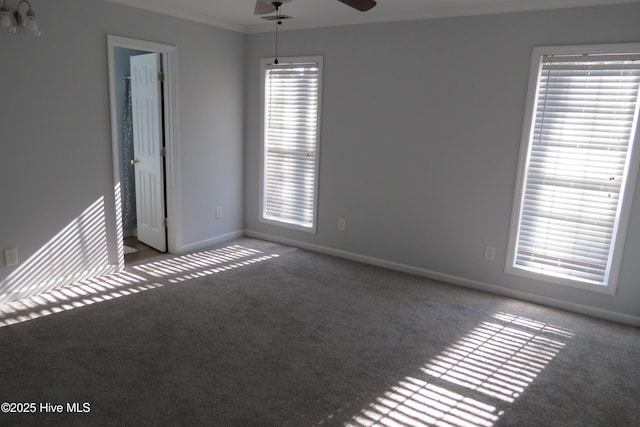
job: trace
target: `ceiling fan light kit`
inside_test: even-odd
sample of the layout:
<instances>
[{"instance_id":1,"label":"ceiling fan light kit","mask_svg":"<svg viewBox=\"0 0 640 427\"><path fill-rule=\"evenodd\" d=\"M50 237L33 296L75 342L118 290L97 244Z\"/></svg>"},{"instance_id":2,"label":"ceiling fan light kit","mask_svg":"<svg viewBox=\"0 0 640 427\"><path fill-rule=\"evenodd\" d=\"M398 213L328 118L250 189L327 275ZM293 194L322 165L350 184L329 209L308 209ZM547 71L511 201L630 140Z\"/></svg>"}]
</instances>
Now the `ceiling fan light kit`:
<instances>
[{"instance_id":1,"label":"ceiling fan light kit","mask_svg":"<svg viewBox=\"0 0 640 427\"><path fill-rule=\"evenodd\" d=\"M254 15L261 15L271 13L278 10L284 3L288 3L292 0L279 0L275 1L261 0L256 0L256 3L254 11Z\"/></svg>"},{"instance_id":2,"label":"ceiling fan light kit","mask_svg":"<svg viewBox=\"0 0 640 427\"><path fill-rule=\"evenodd\" d=\"M292 0L278 0L274 1L266 0L256 0L256 4L254 10L254 15L264 15L275 12L275 15L267 17L263 17L263 19L272 20L276 21L275 42L275 55L274 64L278 64L278 27L282 22L283 19L291 19L291 16L281 15L280 10L282 5L291 1ZM378 4L375 0L337 0L340 2L362 12L368 11Z\"/></svg>"}]
</instances>

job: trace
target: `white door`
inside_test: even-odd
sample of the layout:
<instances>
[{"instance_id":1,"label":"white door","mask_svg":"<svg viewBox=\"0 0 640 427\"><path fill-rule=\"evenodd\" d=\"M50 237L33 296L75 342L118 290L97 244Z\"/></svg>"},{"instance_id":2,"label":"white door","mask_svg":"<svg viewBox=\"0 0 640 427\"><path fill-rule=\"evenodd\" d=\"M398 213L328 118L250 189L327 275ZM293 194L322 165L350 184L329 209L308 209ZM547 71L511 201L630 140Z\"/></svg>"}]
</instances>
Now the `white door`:
<instances>
[{"instance_id":1,"label":"white door","mask_svg":"<svg viewBox=\"0 0 640 427\"><path fill-rule=\"evenodd\" d=\"M159 80L160 64L160 54L153 53L130 57L134 152L135 174L135 186L137 210L137 236L138 240L162 252L166 252L164 172L162 151L163 145L162 103L161 84Z\"/></svg>"}]
</instances>

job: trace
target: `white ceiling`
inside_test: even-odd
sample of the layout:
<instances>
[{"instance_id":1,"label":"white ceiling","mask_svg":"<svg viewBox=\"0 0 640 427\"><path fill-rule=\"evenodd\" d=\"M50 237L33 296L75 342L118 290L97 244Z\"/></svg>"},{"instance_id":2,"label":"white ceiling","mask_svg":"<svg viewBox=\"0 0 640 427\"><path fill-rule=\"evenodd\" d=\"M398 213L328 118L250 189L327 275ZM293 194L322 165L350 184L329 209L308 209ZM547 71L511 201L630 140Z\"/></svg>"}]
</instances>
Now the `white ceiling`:
<instances>
[{"instance_id":1,"label":"white ceiling","mask_svg":"<svg viewBox=\"0 0 640 427\"><path fill-rule=\"evenodd\" d=\"M283 6L282 12L294 18L284 22L280 30L379 22L385 22L440 17L463 16L586 6L640 2L640 0L377 0L378 4L375 8L367 12L359 12L335 0L293 0ZM274 22L267 22L253 14L255 4L255 0L106 0L112 2L230 29L235 31L252 33L273 30Z\"/></svg>"}]
</instances>

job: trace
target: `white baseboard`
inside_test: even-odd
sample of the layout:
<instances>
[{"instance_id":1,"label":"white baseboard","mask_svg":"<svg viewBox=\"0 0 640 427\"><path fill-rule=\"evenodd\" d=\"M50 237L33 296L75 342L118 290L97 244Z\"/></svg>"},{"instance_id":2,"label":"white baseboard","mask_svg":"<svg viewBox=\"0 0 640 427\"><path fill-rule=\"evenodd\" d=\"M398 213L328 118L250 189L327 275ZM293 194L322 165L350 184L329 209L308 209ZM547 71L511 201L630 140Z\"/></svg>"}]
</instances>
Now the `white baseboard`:
<instances>
[{"instance_id":1,"label":"white baseboard","mask_svg":"<svg viewBox=\"0 0 640 427\"><path fill-rule=\"evenodd\" d=\"M244 235L255 238L274 242L334 256L407 273L460 286L543 305L629 325L640 327L640 317L633 316L592 307L525 292L505 288L487 283L441 273L408 265L323 246L308 243L250 230L245 230Z\"/></svg>"},{"instance_id":2,"label":"white baseboard","mask_svg":"<svg viewBox=\"0 0 640 427\"><path fill-rule=\"evenodd\" d=\"M87 270L67 276L59 277L41 282L34 283L28 286L23 286L18 289L0 295L0 305L5 304L33 296L42 293L49 292L76 283L80 281L102 276L113 274L119 271L117 264L108 264L104 266ZM17 285L9 279L2 283L10 288Z\"/></svg>"},{"instance_id":3,"label":"white baseboard","mask_svg":"<svg viewBox=\"0 0 640 427\"><path fill-rule=\"evenodd\" d=\"M239 230L219 236L182 246L179 250L180 254L203 249L207 248L216 244L236 238L241 237L245 235L245 230Z\"/></svg>"}]
</instances>

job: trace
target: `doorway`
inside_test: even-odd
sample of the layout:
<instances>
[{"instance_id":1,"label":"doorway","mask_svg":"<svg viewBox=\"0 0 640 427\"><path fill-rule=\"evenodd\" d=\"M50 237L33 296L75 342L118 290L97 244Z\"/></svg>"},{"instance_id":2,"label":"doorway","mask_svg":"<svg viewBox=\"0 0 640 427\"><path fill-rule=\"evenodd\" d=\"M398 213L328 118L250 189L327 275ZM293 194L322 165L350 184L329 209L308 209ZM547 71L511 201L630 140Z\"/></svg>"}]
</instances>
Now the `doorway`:
<instances>
[{"instance_id":1,"label":"doorway","mask_svg":"<svg viewBox=\"0 0 640 427\"><path fill-rule=\"evenodd\" d=\"M125 262L136 261L148 256L164 252L176 252L178 247L177 227L178 221L178 192L176 166L176 141L175 47L156 43L108 35L107 40L108 47L113 161L116 199L116 221L119 267L124 268ZM136 127L150 116L149 111L140 111L140 105L148 105L147 99L140 102L139 96L147 96L149 89L155 83L156 104L153 123L155 131L147 132L150 127L148 122ZM137 68L145 57L150 59L156 70L151 74ZM143 81L152 75L153 82ZM154 165L151 173L148 165Z\"/></svg>"}]
</instances>

